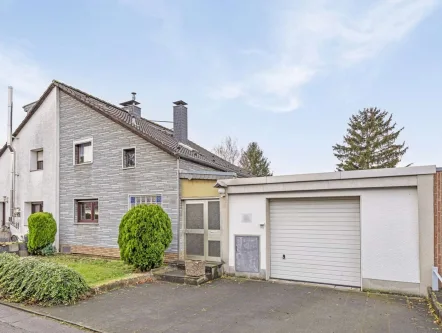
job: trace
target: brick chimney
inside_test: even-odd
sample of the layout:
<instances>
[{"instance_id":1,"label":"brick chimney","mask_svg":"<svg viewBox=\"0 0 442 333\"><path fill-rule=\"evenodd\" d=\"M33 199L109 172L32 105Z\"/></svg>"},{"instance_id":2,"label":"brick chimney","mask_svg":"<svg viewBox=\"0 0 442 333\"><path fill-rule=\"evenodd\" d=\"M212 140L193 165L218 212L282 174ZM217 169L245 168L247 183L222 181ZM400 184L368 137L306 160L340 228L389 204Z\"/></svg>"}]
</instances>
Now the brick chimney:
<instances>
[{"instance_id":1,"label":"brick chimney","mask_svg":"<svg viewBox=\"0 0 442 333\"><path fill-rule=\"evenodd\" d=\"M127 111L132 117L139 118L141 117L141 108L138 106L140 103L136 101L136 93L134 92L132 92L132 99L128 101L119 104L124 107L122 108Z\"/></svg>"},{"instance_id":2,"label":"brick chimney","mask_svg":"<svg viewBox=\"0 0 442 333\"><path fill-rule=\"evenodd\" d=\"M174 138L180 142L185 143L188 139L188 123L187 108L186 105L188 104L181 100L174 102L173 111L173 122Z\"/></svg>"}]
</instances>

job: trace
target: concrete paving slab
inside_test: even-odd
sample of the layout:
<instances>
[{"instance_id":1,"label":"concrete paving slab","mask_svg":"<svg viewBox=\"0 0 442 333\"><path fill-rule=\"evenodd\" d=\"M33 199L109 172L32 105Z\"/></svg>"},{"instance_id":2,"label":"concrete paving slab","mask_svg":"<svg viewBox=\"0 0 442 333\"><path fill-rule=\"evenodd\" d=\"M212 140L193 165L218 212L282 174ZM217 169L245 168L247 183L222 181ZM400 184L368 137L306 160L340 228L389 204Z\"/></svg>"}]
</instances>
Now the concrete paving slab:
<instances>
[{"instance_id":1,"label":"concrete paving slab","mask_svg":"<svg viewBox=\"0 0 442 333\"><path fill-rule=\"evenodd\" d=\"M294 332L298 333L351 332L399 332L403 333L428 332L437 332L441 329L434 323L424 299L366 293L307 285L240 280L222 279L197 287L159 282L118 290L101 295L68 307L39 308L38 310L69 321L81 323L98 330L117 333L132 332L205 332L209 331L224 332Z\"/></svg>"}]
</instances>

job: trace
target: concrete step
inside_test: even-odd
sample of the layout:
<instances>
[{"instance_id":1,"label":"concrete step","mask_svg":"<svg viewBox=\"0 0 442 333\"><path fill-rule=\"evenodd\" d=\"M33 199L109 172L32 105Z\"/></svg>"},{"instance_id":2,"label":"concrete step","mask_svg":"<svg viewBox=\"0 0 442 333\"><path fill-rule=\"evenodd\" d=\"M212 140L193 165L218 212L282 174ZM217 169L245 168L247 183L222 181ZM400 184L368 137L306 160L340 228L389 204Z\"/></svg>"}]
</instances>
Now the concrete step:
<instances>
[{"instance_id":1,"label":"concrete step","mask_svg":"<svg viewBox=\"0 0 442 333\"><path fill-rule=\"evenodd\" d=\"M208 278L207 276L195 277L186 276L184 270L178 269L173 269L175 270L171 270L163 272L155 272L153 273L155 277L159 280L166 281L174 283L192 285L200 285L210 280Z\"/></svg>"},{"instance_id":2,"label":"concrete step","mask_svg":"<svg viewBox=\"0 0 442 333\"><path fill-rule=\"evenodd\" d=\"M185 273L185 261L175 261L168 264L170 265L156 270L152 273L157 279L170 282L177 283L193 285L199 285L211 280L219 278L223 275L222 263L216 262L207 262L205 268L205 276L197 277L187 276Z\"/></svg>"},{"instance_id":3,"label":"concrete step","mask_svg":"<svg viewBox=\"0 0 442 333\"><path fill-rule=\"evenodd\" d=\"M223 274L223 263L221 262L206 262L205 269L206 276L207 276L209 280L214 280L212 279L220 278ZM185 270L185 261L181 260L177 260L179 261L171 262L169 265L176 268L181 270Z\"/></svg>"}]
</instances>

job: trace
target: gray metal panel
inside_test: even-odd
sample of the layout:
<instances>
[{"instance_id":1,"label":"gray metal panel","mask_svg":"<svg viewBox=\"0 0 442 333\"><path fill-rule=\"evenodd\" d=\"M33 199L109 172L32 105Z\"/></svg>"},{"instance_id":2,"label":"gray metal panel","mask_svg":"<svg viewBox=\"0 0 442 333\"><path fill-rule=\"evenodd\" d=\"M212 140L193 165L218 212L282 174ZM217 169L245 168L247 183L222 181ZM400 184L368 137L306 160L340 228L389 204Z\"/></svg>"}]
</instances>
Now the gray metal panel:
<instances>
[{"instance_id":1,"label":"gray metal panel","mask_svg":"<svg viewBox=\"0 0 442 333\"><path fill-rule=\"evenodd\" d=\"M316 199L307 199L276 200L270 202L271 257L271 277L283 279L342 285L357 286L361 285L360 215L359 198L348 198Z\"/></svg>"},{"instance_id":2,"label":"gray metal panel","mask_svg":"<svg viewBox=\"0 0 442 333\"><path fill-rule=\"evenodd\" d=\"M259 236L241 236L237 235L235 238L235 271L238 272L259 273L260 269L260 265L259 264L260 260L259 241Z\"/></svg>"}]
</instances>

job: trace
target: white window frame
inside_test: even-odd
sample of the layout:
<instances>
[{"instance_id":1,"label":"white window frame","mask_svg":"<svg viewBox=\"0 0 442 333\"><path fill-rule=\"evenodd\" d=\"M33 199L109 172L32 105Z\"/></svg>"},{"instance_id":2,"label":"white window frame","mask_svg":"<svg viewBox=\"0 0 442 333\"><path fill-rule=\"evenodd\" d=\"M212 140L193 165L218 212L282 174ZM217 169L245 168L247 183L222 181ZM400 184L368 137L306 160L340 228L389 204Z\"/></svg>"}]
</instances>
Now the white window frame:
<instances>
[{"instance_id":1,"label":"white window frame","mask_svg":"<svg viewBox=\"0 0 442 333\"><path fill-rule=\"evenodd\" d=\"M36 170L43 170L44 168L44 150L42 149L37 151L36 152L36 158L37 168ZM40 169L38 167L38 163L40 162L39 159L39 153L43 154L42 155L42 159L41 162L43 162L43 167Z\"/></svg>"},{"instance_id":2,"label":"white window frame","mask_svg":"<svg viewBox=\"0 0 442 333\"><path fill-rule=\"evenodd\" d=\"M136 147L124 147L126 148L122 148L122 169L132 169L136 168L137 162L136 151ZM135 153L135 166L127 167L124 166L124 160L125 162L124 155L125 150L131 150L129 149L133 149Z\"/></svg>"},{"instance_id":3,"label":"white window frame","mask_svg":"<svg viewBox=\"0 0 442 333\"><path fill-rule=\"evenodd\" d=\"M44 157L44 149L42 148L38 148L30 150L29 161L29 167L31 172L39 171L43 171L44 167L44 163L43 165L43 169L37 169L37 156L39 151L43 152L43 159Z\"/></svg>"},{"instance_id":4,"label":"white window frame","mask_svg":"<svg viewBox=\"0 0 442 333\"><path fill-rule=\"evenodd\" d=\"M131 201L131 197L144 197L144 198L148 197L152 198L155 197L155 201L154 203L151 199L150 204L153 204L158 205L162 207L163 201L163 195L161 194L128 194L128 210L129 210L137 205L144 203L149 203L145 201L144 201L137 204L136 202L134 206L132 206ZM161 198L161 202L159 203L157 203L156 199L159 195Z\"/></svg>"},{"instance_id":5,"label":"white window frame","mask_svg":"<svg viewBox=\"0 0 442 333\"><path fill-rule=\"evenodd\" d=\"M73 165L75 166L92 164L93 162L93 155L94 149L93 138L91 137L92 138L87 138L73 141ZM82 144L87 143L90 142L91 144L91 160L90 162L78 163L77 165L76 160L76 153L75 155L76 146Z\"/></svg>"}]
</instances>

